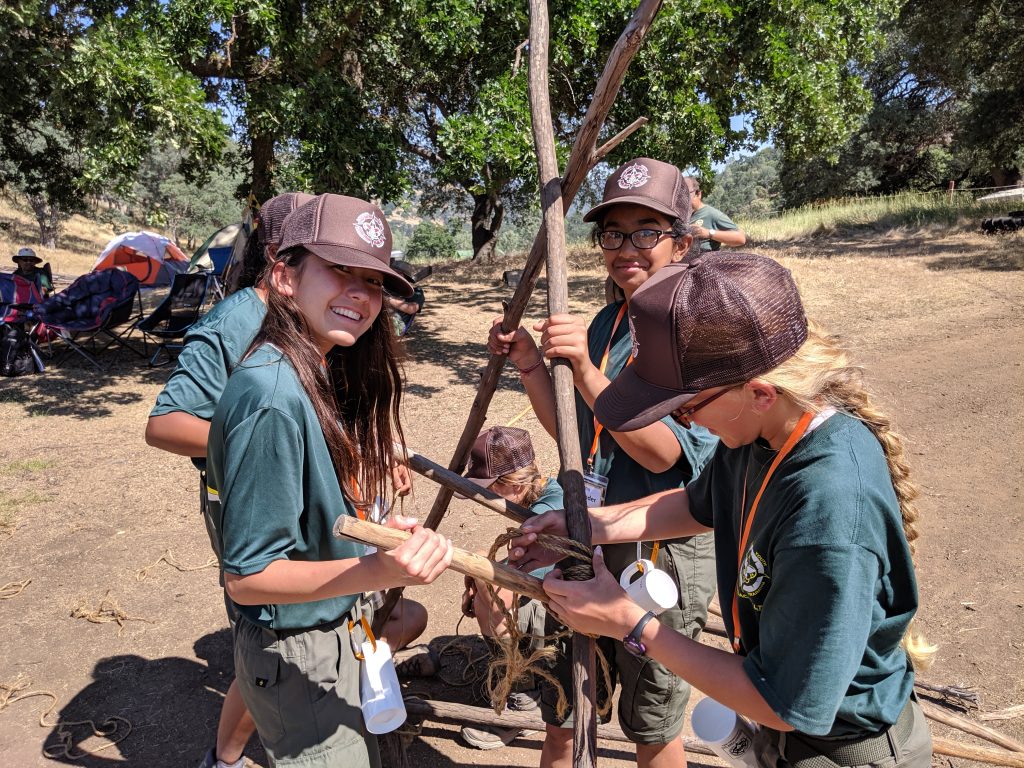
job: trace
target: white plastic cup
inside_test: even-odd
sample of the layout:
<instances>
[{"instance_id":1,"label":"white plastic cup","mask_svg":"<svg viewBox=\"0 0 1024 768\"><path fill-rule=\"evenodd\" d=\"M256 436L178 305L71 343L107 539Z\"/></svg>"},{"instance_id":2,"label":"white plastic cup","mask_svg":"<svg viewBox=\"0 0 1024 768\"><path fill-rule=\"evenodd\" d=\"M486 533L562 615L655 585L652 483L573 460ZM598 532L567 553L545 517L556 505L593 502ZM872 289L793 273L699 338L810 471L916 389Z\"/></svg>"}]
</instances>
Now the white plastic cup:
<instances>
[{"instance_id":1,"label":"white plastic cup","mask_svg":"<svg viewBox=\"0 0 1024 768\"><path fill-rule=\"evenodd\" d=\"M708 745L717 755L736 768L759 768L759 762L754 746L754 727L744 718L712 698L706 697L694 707L691 718L694 734Z\"/></svg>"},{"instance_id":2,"label":"white plastic cup","mask_svg":"<svg viewBox=\"0 0 1024 768\"><path fill-rule=\"evenodd\" d=\"M658 615L677 604L679 595L677 583L665 572L658 570L650 560L638 560L628 566L620 575L620 584L632 601L645 610Z\"/></svg>"},{"instance_id":3,"label":"white plastic cup","mask_svg":"<svg viewBox=\"0 0 1024 768\"><path fill-rule=\"evenodd\" d=\"M390 649L387 643L381 640L376 641L376 651L368 640L362 644L363 661L360 666L360 687L361 709L366 727L369 732L377 735L392 732L408 718Z\"/></svg>"}]
</instances>

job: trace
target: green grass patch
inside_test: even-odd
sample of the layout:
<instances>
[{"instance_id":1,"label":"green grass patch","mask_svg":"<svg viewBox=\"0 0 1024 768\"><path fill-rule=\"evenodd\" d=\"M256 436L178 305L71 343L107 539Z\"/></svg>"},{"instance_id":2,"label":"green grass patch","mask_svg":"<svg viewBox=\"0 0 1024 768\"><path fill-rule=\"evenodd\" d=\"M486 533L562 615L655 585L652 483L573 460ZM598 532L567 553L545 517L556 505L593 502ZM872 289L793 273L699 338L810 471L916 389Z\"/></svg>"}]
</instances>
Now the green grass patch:
<instances>
[{"instance_id":1,"label":"green grass patch","mask_svg":"<svg viewBox=\"0 0 1024 768\"><path fill-rule=\"evenodd\" d=\"M0 465L0 475L13 474L24 472L38 472L56 466L56 462L51 459L28 459L8 463L4 465Z\"/></svg>"},{"instance_id":2,"label":"green grass patch","mask_svg":"<svg viewBox=\"0 0 1024 768\"><path fill-rule=\"evenodd\" d=\"M951 199L946 192L930 193L904 193L888 196L841 199L785 211L773 218L740 221L740 225L753 240L760 242L795 240L821 235L860 231L883 231L896 228L918 228L928 226L952 228L966 226L977 228L982 218L1006 214L1010 206L1022 207L1020 201L1009 202L1002 200L979 202L971 197L969 192L955 193Z\"/></svg>"},{"instance_id":3,"label":"green grass patch","mask_svg":"<svg viewBox=\"0 0 1024 768\"><path fill-rule=\"evenodd\" d=\"M18 514L24 507L39 504L48 501L49 497L43 494L32 492L17 495L0 491L0 535L12 535L16 527Z\"/></svg>"}]
</instances>

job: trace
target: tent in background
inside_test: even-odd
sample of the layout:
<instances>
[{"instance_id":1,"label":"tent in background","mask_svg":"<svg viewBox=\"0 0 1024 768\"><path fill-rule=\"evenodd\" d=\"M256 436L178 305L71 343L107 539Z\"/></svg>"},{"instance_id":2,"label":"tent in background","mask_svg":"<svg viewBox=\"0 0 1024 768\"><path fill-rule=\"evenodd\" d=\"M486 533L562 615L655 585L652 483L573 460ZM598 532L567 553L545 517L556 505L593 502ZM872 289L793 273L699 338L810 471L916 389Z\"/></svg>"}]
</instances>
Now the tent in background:
<instances>
[{"instance_id":1,"label":"tent in background","mask_svg":"<svg viewBox=\"0 0 1024 768\"><path fill-rule=\"evenodd\" d=\"M188 267L189 272L199 269L221 274L230 259L235 240L242 228L242 222L237 222L223 227L210 236L193 254Z\"/></svg>"},{"instance_id":2,"label":"tent in background","mask_svg":"<svg viewBox=\"0 0 1024 768\"><path fill-rule=\"evenodd\" d=\"M174 274L186 271L189 262L188 258L177 245L167 238L151 232L142 231L121 234L110 241L93 267L93 272L115 268L120 268L130 273L138 279L142 286L150 288L168 286L172 283Z\"/></svg>"}]
</instances>

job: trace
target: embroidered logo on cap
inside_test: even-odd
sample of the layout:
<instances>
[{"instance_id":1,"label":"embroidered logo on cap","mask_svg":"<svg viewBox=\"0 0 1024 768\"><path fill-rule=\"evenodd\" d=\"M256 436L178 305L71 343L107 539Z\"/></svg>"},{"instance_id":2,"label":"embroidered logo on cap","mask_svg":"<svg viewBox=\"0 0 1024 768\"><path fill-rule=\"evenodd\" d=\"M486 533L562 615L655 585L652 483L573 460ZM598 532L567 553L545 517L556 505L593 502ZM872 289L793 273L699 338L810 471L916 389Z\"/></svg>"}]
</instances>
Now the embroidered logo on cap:
<instances>
[{"instance_id":1,"label":"embroidered logo on cap","mask_svg":"<svg viewBox=\"0 0 1024 768\"><path fill-rule=\"evenodd\" d=\"M367 243L377 248L383 247L386 239L386 231L384 223L374 212L369 211L361 214L357 217L354 226L359 237Z\"/></svg>"},{"instance_id":2,"label":"embroidered logo on cap","mask_svg":"<svg viewBox=\"0 0 1024 768\"><path fill-rule=\"evenodd\" d=\"M638 341L633 322L633 316L628 314L629 328L632 342L631 355L634 361L638 358L639 346Z\"/></svg>"},{"instance_id":3,"label":"embroidered logo on cap","mask_svg":"<svg viewBox=\"0 0 1024 768\"><path fill-rule=\"evenodd\" d=\"M617 183L620 188L626 190L638 188L643 186L650 180L651 176L649 169L640 162L626 168L620 176Z\"/></svg>"}]
</instances>

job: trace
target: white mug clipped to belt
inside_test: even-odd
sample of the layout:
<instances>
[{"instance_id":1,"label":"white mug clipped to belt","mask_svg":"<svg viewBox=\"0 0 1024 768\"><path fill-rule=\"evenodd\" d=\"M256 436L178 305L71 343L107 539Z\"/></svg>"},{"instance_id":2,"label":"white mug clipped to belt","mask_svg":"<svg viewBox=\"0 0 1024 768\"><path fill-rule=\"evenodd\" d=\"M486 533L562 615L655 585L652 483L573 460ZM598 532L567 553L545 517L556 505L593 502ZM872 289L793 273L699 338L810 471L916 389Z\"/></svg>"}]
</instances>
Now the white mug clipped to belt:
<instances>
[{"instance_id":1,"label":"white mug clipped to belt","mask_svg":"<svg viewBox=\"0 0 1024 768\"><path fill-rule=\"evenodd\" d=\"M720 757L735 768L761 768L754 742L756 726L716 700L707 697L703 699L694 707L691 718L694 734L703 741Z\"/></svg>"},{"instance_id":2,"label":"white mug clipped to belt","mask_svg":"<svg viewBox=\"0 0 1024 768\"><path fill-rule=\"evenodd\" d=\"M377 735L391 732L405 722L407 714L390 647L385 641L375 639L364 616L360 621L368 638L357 649L352 633L355 622L349 621L350 638L356 657L362 661L360 665L360 705L367 731Z\"/></svg>"}]
</instances>

